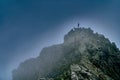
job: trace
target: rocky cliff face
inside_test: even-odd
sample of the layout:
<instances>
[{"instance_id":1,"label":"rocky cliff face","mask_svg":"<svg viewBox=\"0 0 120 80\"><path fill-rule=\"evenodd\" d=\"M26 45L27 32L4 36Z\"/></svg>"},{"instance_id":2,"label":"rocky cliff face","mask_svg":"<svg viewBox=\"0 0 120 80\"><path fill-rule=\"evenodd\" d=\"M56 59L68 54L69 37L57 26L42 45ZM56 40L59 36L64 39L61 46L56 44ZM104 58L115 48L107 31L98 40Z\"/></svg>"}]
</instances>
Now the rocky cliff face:
<instances>
[{"instance_id":1,"label":"rocky cliff face","mask_svg":"<svg viewBox=\"0 0 120 80\"><path fill-rule=\"evenodd\" d=\"M30 59L20 64L20 65L17 69L13 71L13 80L119 80L120 78L120 52L118 48L116 47L115 43L112 43L106 38L102 35L97 33L95 33L89 28L75 28L73 29L65 35L63 44L55 45L49 47L43 48L43 49L40 54L41 55L36 58Z\"/></svg>"}]
</instances>

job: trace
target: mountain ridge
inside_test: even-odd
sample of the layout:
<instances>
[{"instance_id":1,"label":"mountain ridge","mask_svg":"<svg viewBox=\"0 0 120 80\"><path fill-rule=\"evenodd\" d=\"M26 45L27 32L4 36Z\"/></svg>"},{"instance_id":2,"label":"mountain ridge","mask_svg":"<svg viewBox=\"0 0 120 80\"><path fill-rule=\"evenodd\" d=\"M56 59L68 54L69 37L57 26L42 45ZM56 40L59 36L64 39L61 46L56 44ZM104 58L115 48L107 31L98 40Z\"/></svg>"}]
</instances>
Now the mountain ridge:
<instances>
[{"instance_id":1,"label":"mountain ridge","mask_svg":"<svg viewBox=\"0 0 120 80\"><path fill-rule=\"evenodd\" d=\"M116 47L115 43L111 43L108 38L105 38L104 35L98 34L99 33L95 33L89 28L74 28L64 36L64 42L61 44L55 45L48 47L43 48L40 54L37 58L30 59L20 64L20 65L17 69L13 71L13 80L56 80L74 80L73 78L75 78L75 80L116 80L120 78L119 76L120 74L119 59L120 61L120 52L118 48ZM83 68L83 69L76 71L70 67L73 65L73 67L79 66L76 68ZM102 76L104 78L99 78ZM114 75L111 74L114 73ZM71 76L75 75L74 76L74 77ZM84 76L86 75L87 77Z\"/></svg>"}]
</instances>

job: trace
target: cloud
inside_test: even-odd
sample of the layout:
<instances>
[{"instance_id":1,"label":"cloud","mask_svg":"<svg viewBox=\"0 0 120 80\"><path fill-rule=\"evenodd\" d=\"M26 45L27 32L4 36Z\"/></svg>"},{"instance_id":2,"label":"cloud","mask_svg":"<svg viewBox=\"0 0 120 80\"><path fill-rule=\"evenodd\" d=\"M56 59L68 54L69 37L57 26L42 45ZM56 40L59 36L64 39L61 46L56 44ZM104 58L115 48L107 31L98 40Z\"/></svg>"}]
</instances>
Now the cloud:
<instances>
[{"instance_id":1,"label":"cloud","mask_svg":"<svg viewBox=\"0 0 120 80\"><path fill-rule=\"evenodd\" d=\"M120 1L116 0L90 0L92 1L86 0L62 0L58 1L54 0L48 1L50 0L1 0L0 3L0 10L1 8L0 15L0 44L3 46L0 46L1 50L0 49L0 54L2 58L0 58L1 63L0 65L3 65L2 69L1 67L0 69L6 70L5 72L7 73L6 67L5 66L7 66L12 69L16 67L20 62L30 57L37 56L42 47L50 45L64 41L63 40L63 36L72 28L79 22L80 22L82 26L88 27L88 26L93 28L94 30L104 34L105 35L111 39L109 40L115 41L120 48L120 44L119 40L120 40L118 33L119 34L120 27L119 29L120 22L119 24L120 17L119 13L120 13L119 7ZM1 75L3 71L0 74Z\"/></svg>"}]
</instances>

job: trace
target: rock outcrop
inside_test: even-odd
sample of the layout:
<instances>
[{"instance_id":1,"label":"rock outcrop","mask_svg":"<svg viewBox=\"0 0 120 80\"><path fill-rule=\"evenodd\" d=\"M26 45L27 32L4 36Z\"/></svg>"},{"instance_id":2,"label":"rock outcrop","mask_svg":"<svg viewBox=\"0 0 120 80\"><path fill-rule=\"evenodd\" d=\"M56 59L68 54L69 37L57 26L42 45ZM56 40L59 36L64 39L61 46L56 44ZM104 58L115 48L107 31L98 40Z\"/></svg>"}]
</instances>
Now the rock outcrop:
<instances>
[{"instance_id":1,"label":"rock outcrop","mask_svg":"<svg viewBox=\"0 0 120 80\"><path fill-rule=\"evenodd\" d=\"M13 80L119 80L120 78L120 52L118 48L116 46L114 42L110 42L109 39L105 38L103 35L96 33L95 33L89 28L75 28L73 29L65 35L64 40L65 41L61 44L55 45L49 47L43 48L43 49L40 54L37 58L30 59L20 64L20 65L17 69L13 71Z\"/></svg>"}]
</instances>

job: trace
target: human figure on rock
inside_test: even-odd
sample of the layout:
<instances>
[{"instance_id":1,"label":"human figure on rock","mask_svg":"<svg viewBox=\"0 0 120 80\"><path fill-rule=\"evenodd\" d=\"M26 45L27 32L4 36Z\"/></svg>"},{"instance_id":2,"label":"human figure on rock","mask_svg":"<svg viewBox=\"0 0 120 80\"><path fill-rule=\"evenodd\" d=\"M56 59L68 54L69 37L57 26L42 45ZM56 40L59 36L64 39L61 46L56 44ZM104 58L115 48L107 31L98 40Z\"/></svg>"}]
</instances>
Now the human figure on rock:
<instances>
[{"instance_id":1,"label":"human figure on rock","mask_svg":"<svg viewBox=\"0 0 120 80\"><path fill-rule=\"evenodd\" d=\"M78 22L78 29L80 25Z\"/></svg>"}]
</instances>

